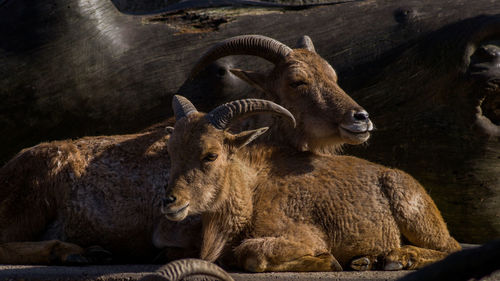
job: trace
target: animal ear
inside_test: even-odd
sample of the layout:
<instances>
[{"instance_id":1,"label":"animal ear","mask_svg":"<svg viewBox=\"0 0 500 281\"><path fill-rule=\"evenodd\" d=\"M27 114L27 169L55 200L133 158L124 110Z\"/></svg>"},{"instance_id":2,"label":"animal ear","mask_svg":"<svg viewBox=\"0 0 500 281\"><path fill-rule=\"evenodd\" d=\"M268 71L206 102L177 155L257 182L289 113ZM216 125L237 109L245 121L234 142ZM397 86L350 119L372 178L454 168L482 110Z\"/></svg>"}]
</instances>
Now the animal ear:
<instances>
[{"instance_id":1,"label":"animal ear","mask_svg":"<svg viewBox=\"0 0 500 281\"><path fill-rule=\"evenodd\" d=\"M241 148L245 146L254 140L258 137L266 132L269 128L270 127L263 127L258 129L245 131L233 136L229 141L232 146L237 149Z\"/></svg>"},{"instance_id":2,"label":"animal ear","mask_svg":"<svg viewBox=\"0 0 500 281\"><path fill-rule=\"evenodd\" d=\"M243 80L251 85L256 88L264 92L268 92L267 91L266 83L267 79L266 75L260 73L249 71L245 71L238 69L230 69L230 72L239 78Z\"/></svg>"},{"instance_id":3,"label":"animal ear","mask_svg":"<svg viewBox=\"0 0 500 281\"><path fill-rule=\"evenodd\" d=\"M315 47L314 46L310 37L306 35L303 35L297 42L296 47L299 48L306 49L312 52L316 53Z\"/></svg>"}]
</instances>

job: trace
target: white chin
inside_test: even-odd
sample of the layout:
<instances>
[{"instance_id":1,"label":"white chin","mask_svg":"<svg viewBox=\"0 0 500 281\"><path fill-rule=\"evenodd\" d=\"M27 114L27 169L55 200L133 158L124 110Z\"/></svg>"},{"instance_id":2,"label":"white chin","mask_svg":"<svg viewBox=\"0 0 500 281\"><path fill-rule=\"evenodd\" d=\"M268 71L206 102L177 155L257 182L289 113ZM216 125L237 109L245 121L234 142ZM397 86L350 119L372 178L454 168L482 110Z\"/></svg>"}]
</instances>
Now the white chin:
<instances>
[{"instance_id":1,"label":"white chin","mask_svg":"<svg viewBox=\"0 0 500 281\"><path fill-rule=\"evenodd\" d=\"M185 219L187 217L188 213L188 208L186 208L180 212L174 213L169 213L165 214L166 218L172 221L181 221Z\"/></svg>"},{"instance_id":2,"label":"white chin","mask_svg":"<svg viewBox=\"0 0 500 281\"><path fill-rule=\"evenodd\" d=\"M358 133L354 133L340 127L340 134L342 138L346 143L354 145L361 144L367 141L370 137L370 133L368 132Z\"/></svg>"}]
</instances>

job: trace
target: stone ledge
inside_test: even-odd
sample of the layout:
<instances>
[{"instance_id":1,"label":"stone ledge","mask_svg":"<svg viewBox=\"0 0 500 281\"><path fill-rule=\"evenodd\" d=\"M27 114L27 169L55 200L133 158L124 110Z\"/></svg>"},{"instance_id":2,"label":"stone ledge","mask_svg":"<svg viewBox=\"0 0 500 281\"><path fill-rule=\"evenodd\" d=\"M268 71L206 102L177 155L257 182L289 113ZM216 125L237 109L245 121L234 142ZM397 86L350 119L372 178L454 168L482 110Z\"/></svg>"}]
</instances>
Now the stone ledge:
<instances>
[{"instance_id":1,"label":"stone ledge","mask_svg":"<svg viewBox=\"0 0 500 281\"><path fill-rule=\"evenodd\" d=\"M143 276L157 269L160 265L120 265L98 266L45 266L5 265L0 267L0 280L47 281L61 281L72 280L85 281L89 280L104 281L128 281L137 280ZM358 280L394 280L407 274L410 271L396 271L392 272L376 271L361 272L347 271L342 272L300 273L245 273L232 272L231 274L235 280L247 280L251 281L266 280L271 280L275 281L284 280L299 280L303 281L322 280L347 280L351 281ZM188 280L210 280L202 277L193 277Z\"/></svg>"},{"instance_id":2,"label":"stone ledge","mask_svg":"<svg viewBox=\"0 0 500 281\"><path fill-rule=\"evenodd\" d=\"M0 281L11 281L15 280L30 281L66 281L70 280L79 281L132 281L140 279L143 276L156 270L161 265L117 265L95 266L47 266L9 265L0 265ZM276 281L294 280L307 281L325 280L334 281L389 281L396 280L412 271L367 271L363 272L349 271L342 272L322 272L300 273L287 272L281 273L250 273L232 272L231 275L236 281L265 281L269 280ZM500 271L497 271L490 276L480 280L482 281L491 281L500 280ZM202 280L214 280L210 278L194 276L185 280L199 281Z\"/></svg>"}]
</instances>

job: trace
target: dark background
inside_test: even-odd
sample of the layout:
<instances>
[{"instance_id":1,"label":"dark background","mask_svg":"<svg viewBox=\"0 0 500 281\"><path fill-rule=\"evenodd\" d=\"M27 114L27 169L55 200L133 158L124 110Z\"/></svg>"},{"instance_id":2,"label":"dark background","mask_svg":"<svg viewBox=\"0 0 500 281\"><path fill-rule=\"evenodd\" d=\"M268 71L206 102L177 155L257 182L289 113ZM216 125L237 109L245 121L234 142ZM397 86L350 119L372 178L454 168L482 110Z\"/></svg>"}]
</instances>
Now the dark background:
<instances>
[{"instance_id":1,"label":"dark background","mask_svg":"<svg viewBox=\"0 0 500 281\"><path fill-rule=\"evenodd\" d=\"M170 116L170 100L183 84L192 65L210 46L228 37L243 34L262 34L279 40L291 46L304 34L311 36L317 50L338 72L340 85L368 111L377 128L367 146L346 147L345 152L409 172L424 185L438 205L454 236L461 242L476 243L500 237L500 135L478 128L476 122L478 110L498 128L500 124L500 100L496 81L495 57L480 54L480 46L496 44L500 38L500 3L485 0L363 1L316 1L331 3L323 6L305 6L295 1L213 1L213 7L208 7L204 1L142 1L123 0L109 1L87 0L68 1L60 0L33 1L27 0L0 0L0 164L4 163L20 150L40 142L92 135L127 133L141 130ZM203 92L203 87L187 87L194 91L202 108L209 108L225 100L233 99L231 91ZM238 68L253 69L266 67L266 63L253 59L239 59ZM486 77L471 75L471 68L483 62L490 63Z\"/></svg>"}]
</instances>

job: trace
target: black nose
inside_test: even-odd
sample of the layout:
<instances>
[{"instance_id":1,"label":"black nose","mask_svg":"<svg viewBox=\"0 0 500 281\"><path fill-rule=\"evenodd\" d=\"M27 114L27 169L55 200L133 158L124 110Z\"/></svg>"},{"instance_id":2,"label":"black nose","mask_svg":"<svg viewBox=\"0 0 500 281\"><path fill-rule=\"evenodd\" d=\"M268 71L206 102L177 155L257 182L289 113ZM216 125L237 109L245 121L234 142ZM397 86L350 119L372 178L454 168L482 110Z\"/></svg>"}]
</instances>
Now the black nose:
<instances>
[{"instance_id":1,"label":"black nose","mask_svg":"<svg viewBox=\"0 0 500 281\"><path fill-rule=\"evenodd\" d=\"M166 205L174 203L176 201L176 197L172 195L169 196L165 199L163 201L164 205Z\"/></svg>"},{"instance_id":2,"label":"black nose","mask_svg":"<svg viewBox=\"0 0 500 281\"><path fill-rule=\"evenodd\" d=\"M354 114L354 119L357 121L364 121L368 120L369 116L367 112L365 111L360 111L355 113Z\"/></svg>"}]
</instances>

